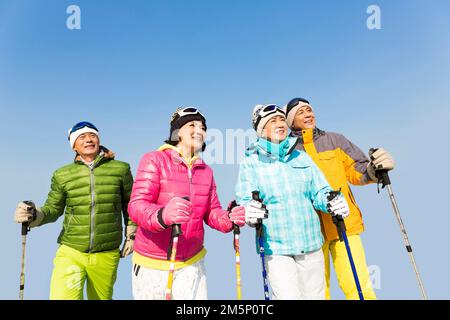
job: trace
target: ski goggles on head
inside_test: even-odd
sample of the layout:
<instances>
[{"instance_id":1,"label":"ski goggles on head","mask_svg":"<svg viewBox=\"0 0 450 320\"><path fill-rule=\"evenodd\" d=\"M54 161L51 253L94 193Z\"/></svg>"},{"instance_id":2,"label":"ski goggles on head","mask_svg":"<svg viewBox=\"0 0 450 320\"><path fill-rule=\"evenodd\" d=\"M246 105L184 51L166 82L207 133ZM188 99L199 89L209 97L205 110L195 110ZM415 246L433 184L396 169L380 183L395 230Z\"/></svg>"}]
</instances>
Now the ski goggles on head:
<instances>
[{"instance_id":1,"label":"ski goggles on head","mask_svg":"<svg viewBox=\"0 0 450 320\"><path fill-rule=\"evenodd\" d=\"M285 115L284 111L276 105L272 104L262 107L256 114L255 113L256 118L254 122L254 128L257 128L261 120L271 114L278 113L276 112L283 114L281 115Z\"/></svg>"},{"instance_id":2,"label":"ski goggles on head","mask_svg":"<svg viewBox=\"0 0 450 320\"><path fill-rule=\"evenodd\" d=\"M263 118L277 111L278 110L282 111L277 105L271 104L273 105L268 105L260 109L258 113L258 117L262 117Z\"/></svg>"},{"instance_id":3,"label":"ski goggles on head","mask_svg":"<svg viewBox=\"0 0 450 320\"><path fill-rule=\"evenodd\" d=\"M204 115L196 108L194 107L186 107L184 108L180 108L178 109L172 114L171 123L172 124L177 120L185 116L193 116L198 115L203 119L205 119Z\"/></svg>"},{"instance_id":4,"label":"ski goggles on head","mask_svg":"<svg viewBox=\"0 0 450 320\"><path fill-rule=\"evenodd\" d=\"M98 132L98 130L96 126L89 122L85 121L75 124L71 129L68 130L68 138L70 141L70 135L75 132L83 128L87 127L94 130Z\"/></svg>"},{"instance_id":5,"label":"ski goggles on head","mask_svg":"<svg viewBox=\"0 0 450 320\"><path fill-rule=\"evenodd\" d=\"M301 103L310 105L309 101L303 98L294 98L287 104L286 113L287 114L295 107Z\"/></svg>"},{"instance_id":6,"label":"ski goggles on head","mask_svg":"<svg viewBox=\"0 0 450 320\"><path fill-rule=\"evenodd\" d=\"M183 108L176 112L179 116L180 117L186 116L189 115L194 115L198 114L204 117L204 116L197 108L193 107L185 107L187 108Z\"/></svg>"}]
</instances>

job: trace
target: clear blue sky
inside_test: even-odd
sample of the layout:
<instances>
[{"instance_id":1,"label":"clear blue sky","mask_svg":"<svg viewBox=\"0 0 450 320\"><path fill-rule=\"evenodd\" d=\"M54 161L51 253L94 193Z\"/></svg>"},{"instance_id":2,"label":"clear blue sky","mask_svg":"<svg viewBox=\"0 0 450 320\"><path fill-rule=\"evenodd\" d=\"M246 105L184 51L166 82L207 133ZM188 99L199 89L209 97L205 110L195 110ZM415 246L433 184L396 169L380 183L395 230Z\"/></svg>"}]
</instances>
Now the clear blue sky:
<instances>
[{"instance_id":1,"label":"clear blue sky","mask_svg":"<svg viewBox=\"0 0 450 320\"><path fill-rule=\"evenodd\" d=\"M42 206L49 189L52 172L74 158L66 137L67 128L79 120L91 120L101 129L103 144L115 151L118 159L131 163L134 175L140 158L145 152L156 149L168 135L168 124L171 112L180 105L196 105L206 114L209 128L224 129L250 128L252 107L258 103L285 103L295 95L309 98L315 109L319 128L344 134L364 150L377 145L390 150L398 164L392 175L393 186L430 298L449 299L448 256L446 252L448 221L446 184L449 177L445 164L449 156L446 128L450 119L450 2L444 0L352 1L98 1L46 1L0 0L0 106L1 168L0 201L3 253L0 277L0 299L17 299L20 265L20 226L13 223L13 211L18 201L30 199ZM395 218L384 190L379 196L374 185L352 188L365 217L366 231L363 236L369 264L380 266L382 287L376 292L381 299L416 299L420 296ZM26 299L47 299L57 236L62 226L60 221L32 231L28 238L26 272ZM209 229L206 238L209 297L213 299L235 299L234 257L231 234L223 235ZM259 256L254 252L253 231L246 229L242 236L243 297L247 299L262 299L263 293ZM223 206L232 200L238 165L213 165ZM114 299L131 299L130 258L121 262ZM372 3L381 7L382 30L368 30L366 9ZM71 3L81 7L81 30L68 30L66 9ZM341 299L342 295L333 281L333 297Z\"/></svg>"}]
</instances>

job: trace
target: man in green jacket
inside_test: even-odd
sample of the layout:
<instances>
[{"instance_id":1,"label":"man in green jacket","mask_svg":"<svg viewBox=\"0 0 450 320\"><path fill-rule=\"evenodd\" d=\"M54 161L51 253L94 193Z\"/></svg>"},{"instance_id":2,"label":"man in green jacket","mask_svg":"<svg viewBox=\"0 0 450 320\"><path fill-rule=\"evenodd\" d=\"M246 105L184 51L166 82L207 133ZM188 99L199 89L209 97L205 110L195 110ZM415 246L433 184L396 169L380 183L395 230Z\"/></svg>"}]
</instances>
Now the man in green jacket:
<instances>
[{"instance_id":1,"label":"man in green jacket","mask_svg":"<svg viewBox=\"0 0 450 320\"><path fill-rule=\"evenodd\" d=\"M55 221L64 213L63 227L58 239L60 246L56 253L50 291L50 300L83 300L83 288L86 281L88 300L112 299L114 283L116 279L119 257L125 257L132 252L136 227L128 217L127 209L133 182L130 167L127 163L115 160L113 152L100 145L99 130L90 122L80 122L70 129L68 136L71 147L76 153L74 162L55 171L52 178L50 191L45 205L39 209L31 202L19 202L15 214L15 222L20 223L28 222L31 228ZM119 249L122 239L122 216L126 228L124 245L119 253Z\"/></svg>"}]
</instances>

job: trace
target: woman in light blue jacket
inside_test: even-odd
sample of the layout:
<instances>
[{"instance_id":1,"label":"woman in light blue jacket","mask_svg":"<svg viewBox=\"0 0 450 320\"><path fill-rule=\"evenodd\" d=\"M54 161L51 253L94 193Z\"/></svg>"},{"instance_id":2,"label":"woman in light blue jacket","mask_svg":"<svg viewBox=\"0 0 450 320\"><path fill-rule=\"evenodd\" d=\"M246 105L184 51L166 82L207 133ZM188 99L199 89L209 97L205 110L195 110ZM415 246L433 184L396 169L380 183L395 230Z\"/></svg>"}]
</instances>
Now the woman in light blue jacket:
<instances>
[{"instance_id":1,"label":"woman in light blue jacket","mask_svg":"<svg viewBox=\"0 0 450 320\"><path fill-rule=\"evenodd\" d=\"M238 182L236 186L236 197L239 205L248 205L252 199L252 191L258 191L269 212L268 218L263 220L264 248L267 256L266 261L267 274L273 297L277 299L325 299L324 257L321 249L323 242L320 221L316 210L341 215L345 218L348 214L348 206L343 196L335 198L332 202L328 202L327 198L331 188L321 172L306 153L295 149L295 139L288 138L288 128L284 112L275 105L257 105L254 110L253 119L253 126L257 133L259 139L247 149L245 156L240 165Z\"/></svg>"}]
</instances>

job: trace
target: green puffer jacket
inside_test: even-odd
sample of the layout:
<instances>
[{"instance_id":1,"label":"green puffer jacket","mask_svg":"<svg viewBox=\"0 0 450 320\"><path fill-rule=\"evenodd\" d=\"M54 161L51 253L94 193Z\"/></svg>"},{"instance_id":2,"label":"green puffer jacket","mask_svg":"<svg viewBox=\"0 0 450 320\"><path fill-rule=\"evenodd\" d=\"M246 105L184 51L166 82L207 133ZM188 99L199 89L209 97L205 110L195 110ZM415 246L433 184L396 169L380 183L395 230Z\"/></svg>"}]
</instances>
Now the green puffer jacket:
<instances>
[{"instance_id":1,"label":"green puffer jacket","mask_svg":"<svg viewBox=\"0 0 450 320\"><path fill-rule=\"evenodd\" d=\"M97 156L92 170L77 157L74 162L55 171L52 178L51 187L46 203L41 209L45 216L40 225L55 221L65 212L62 232L58 238L58 243L63 244L82 252L97 252L118 249L122 240L122 212L125 225L133 224L128 217L127 208L132 188L133 181L129 164L114 160L114 154L102 146L102 152Z\"/></svg>"}]
</instances>

